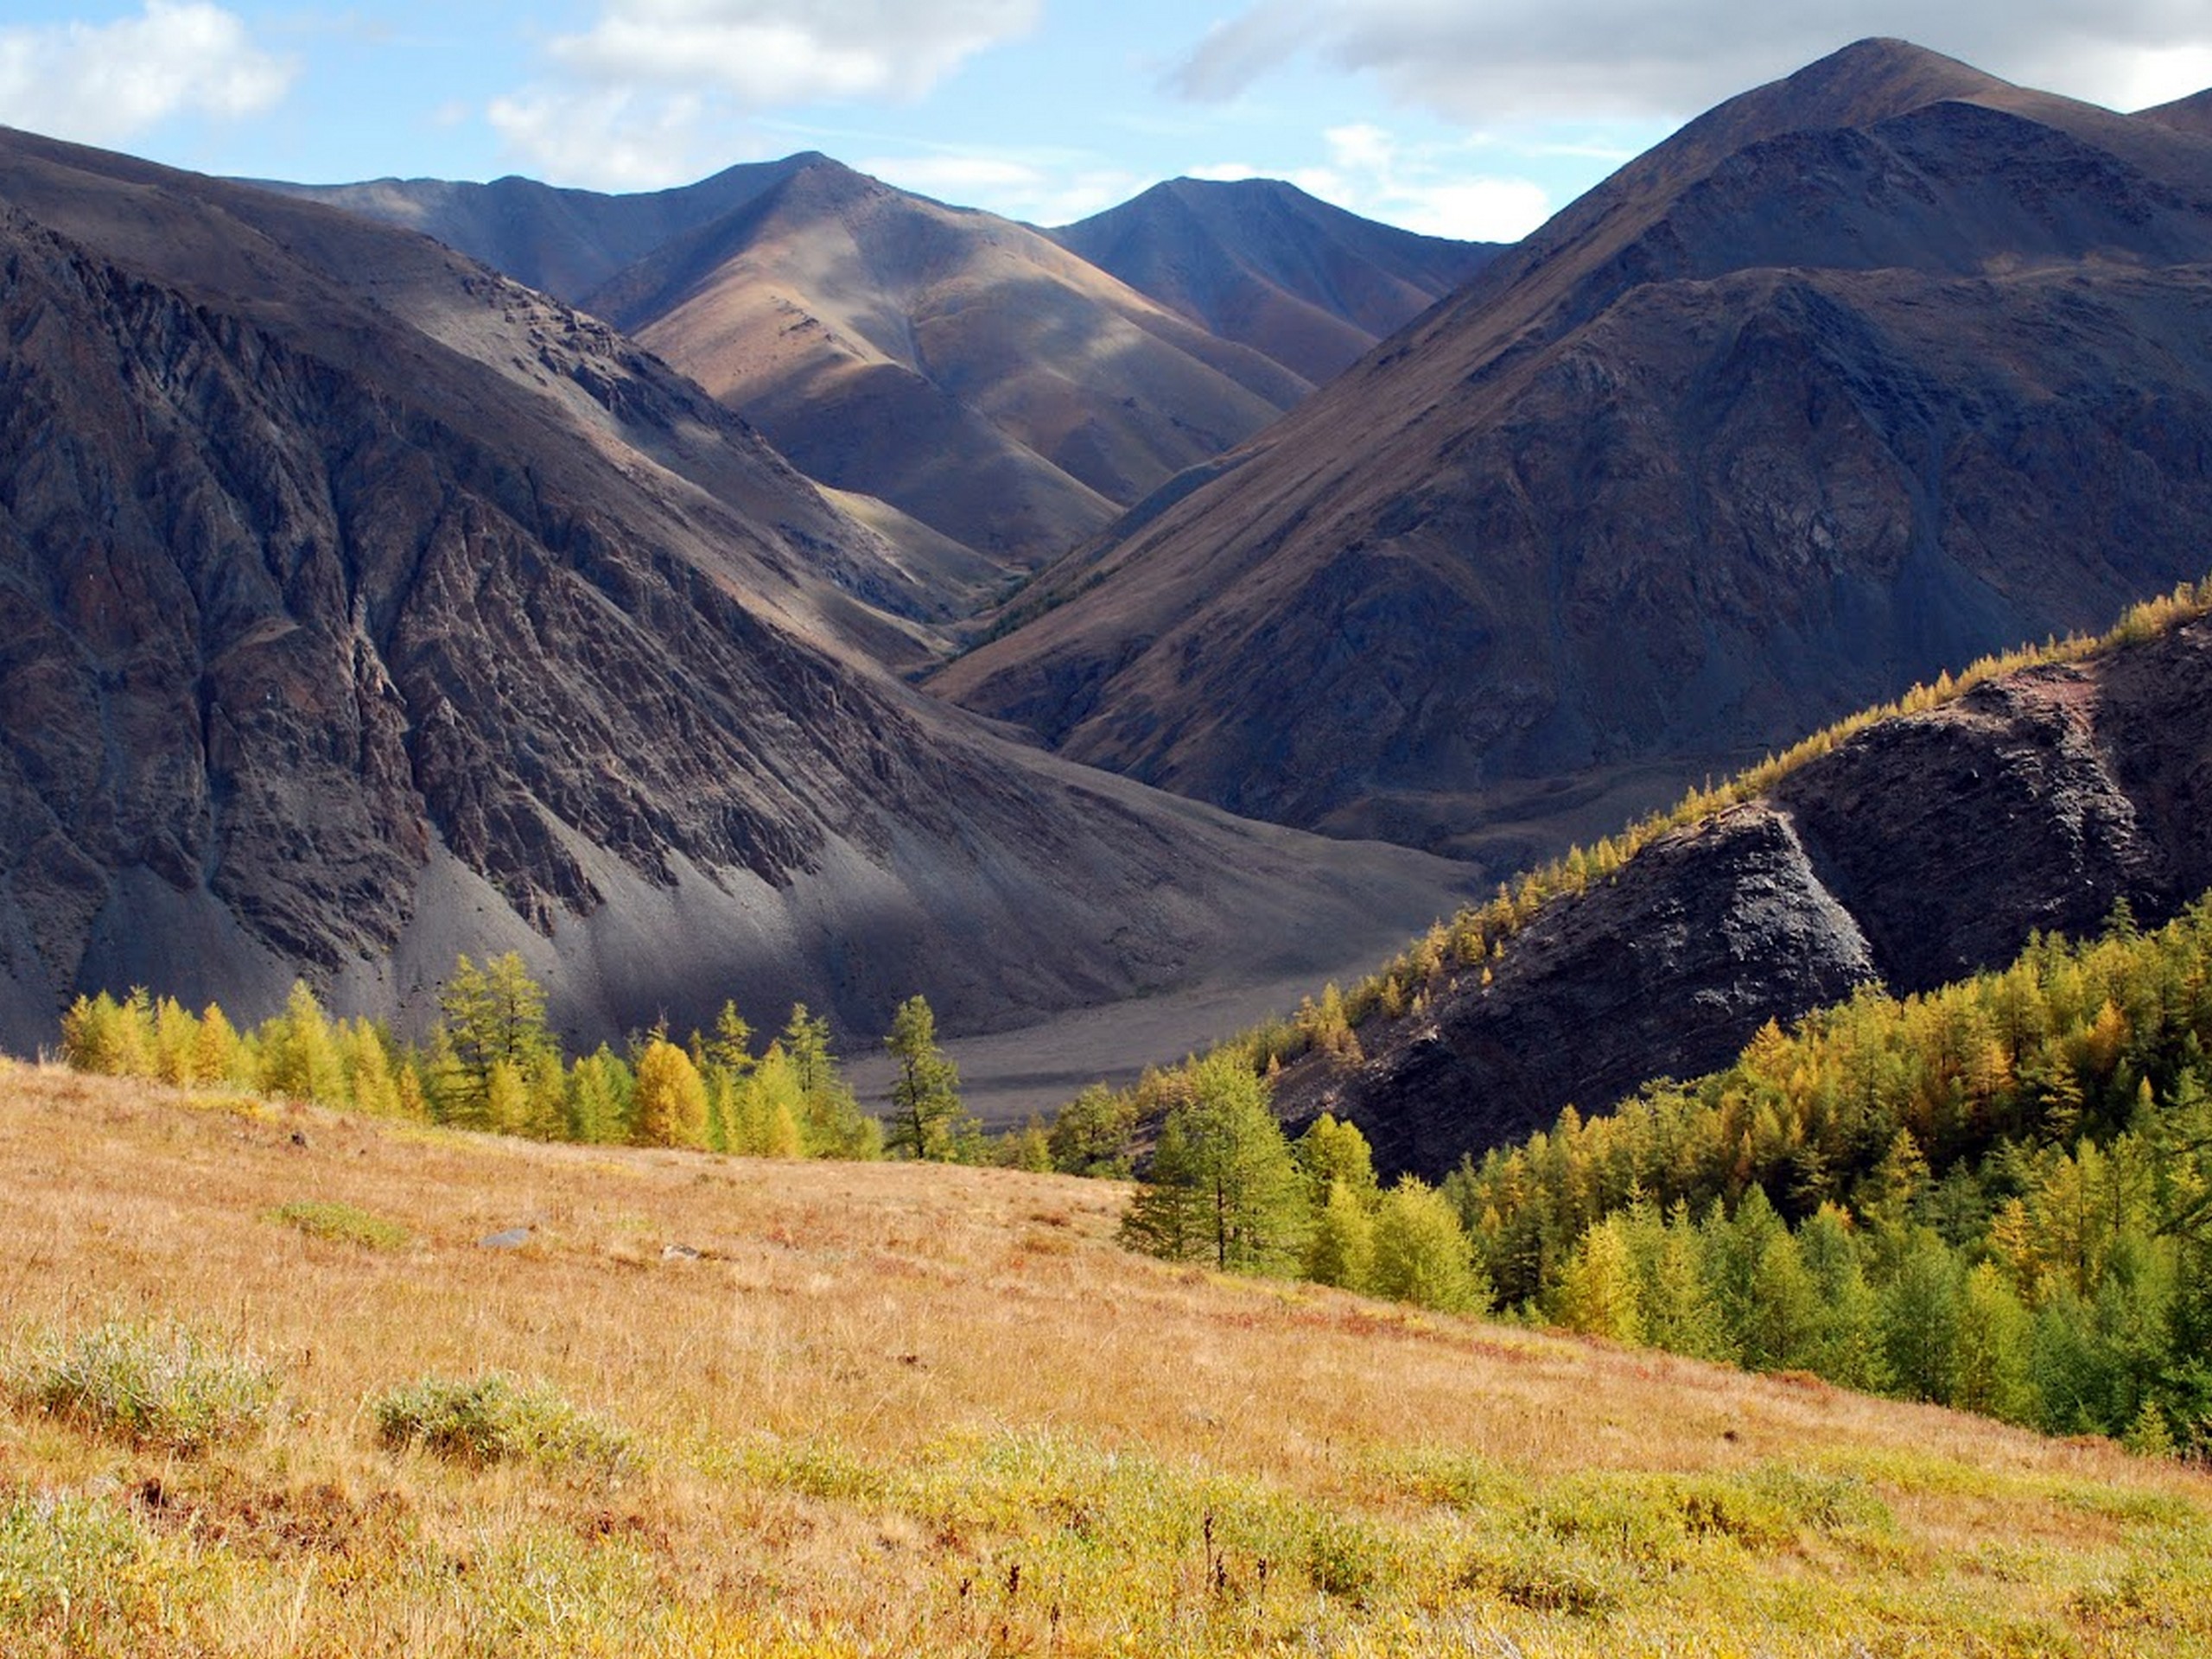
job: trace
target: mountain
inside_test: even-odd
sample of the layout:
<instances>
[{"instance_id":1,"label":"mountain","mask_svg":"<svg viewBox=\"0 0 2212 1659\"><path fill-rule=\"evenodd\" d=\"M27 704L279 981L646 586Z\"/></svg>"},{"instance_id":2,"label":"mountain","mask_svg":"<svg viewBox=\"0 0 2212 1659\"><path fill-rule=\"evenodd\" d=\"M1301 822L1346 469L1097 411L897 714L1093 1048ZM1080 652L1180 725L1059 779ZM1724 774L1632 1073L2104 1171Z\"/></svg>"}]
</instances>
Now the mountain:
<instances>
[{"instance_id":1,"label":"mountain","mask_svg":"<svg viewBox=\"0 0 2212 1659\"><path fill-rule=\"evenodd\" d=\"M57 1007L77 989L137 984L242 1011L272 1007L300 972L346 1007L388 1014L420 1007L457 951L522 950L573 1033L704 1019L726 995L771 1014L802 998L851 1031L877 1031L898 998L925 988L951 1029L997 1026L1143 991L1280 974L1379 925L1433 913L1448 874L1387 849L1331 849L1078 770L988 733L875 665L909 593L893 550L835 509L728 410L601 325L426 239L315 204L11 132L0 139L0 1038L24 1048L49 1038Z\"/></svg>"},{"instance_id":2,"label":"mountain","mask_svg":"<svg viewBox=\"0 0 2212 1659\"><path fill-rule=\"evenodd\" d=\"M2204 92L2137 112L2139 118L2187 132L2212 137L2212 88Z\"/></svg>"},{"instance_id":3,"label":"mountain","mask_svg":"<svg viewBox=\"0 0 2212 1659\"><path fill-rule=\"evenodd\" d=\"M1031 728L1063 753L1243 812L1338 834L1385 836L1510 868L1612 825L1827 721L1993 649L2087 626L2204 569L2212 436L2212 139L2017 87L1899 41L1867 41L1717 108L1601 185L1263 434L1143 503L1103 537L1045 572L984 644L933 682L948 698Z\"/></svg>"},{"instance_id":4,"label":"mountain","mask_svg":"<svg viewBox=\"0 0 2212 1659\"><path fill-rule=\"evenodd\" d=\"M1166 309L1025 226L898 191L832 162L815 158L740 209L670 243L587 295L584 303L745 413L800 469L824 483L880 498L930 527L1012 567L1029 567L1061 551L1174 473L1211 457L1265 425L1310 390L1304 378Z\"/></svg>"},{"instance_id":5,"label":"mountain","mask_svg":"<svg viewBox=\"0 0 2212 1659\"><path fill-rule=\"evenodd\" d=\"M554 187L514 175L486 183L426 179L394 179L322 186L258 180L247 182L426 234L533 288L574 305L594 288L671 240L733 211L799 169L823 158L810 151L768 162L739 164L696 183L661 191L618 194Z\"/></svg>"},{"instance_id":6,"label":"mountain","mask_svg":"<svg viewBox=\"0 0 2212 1659\"><path fill-rule=\"evenodd\" d=\"M2201 715L2212 696L2212 621L2199 605L2163 632L2129 627L2092 656L2018 669L1923 711L1878 720L1777 778L1758 796L1650 842L1609 876L1546 905L1490 959L1427 982L1425 1008L1361 1024L1357 1065L1313 1055L1286 1069L1276 1100L1294 1120L1332 1110L1360 1124L1384 1165L1440 1175L1460 1159L1548 1127L1566 1104L1600 1113L1651 1077L1691 1077L1727 1065L1769 1019L1787 1022L1877 979L1897 995L1919 992L2011 961L2035 931L2092 934L2123 899L2145 923L2164 920L2212 887L2212 734Z\"/></svg>"},{"instance_id":7,"label":"mountain","mask_svg":"<svg viewBox=\"0 0 2212 1659\"><path fill-rule=\"evenodd\" d=\"M1089 262L1217 335L1251 346L1319 385L1465 281L1501 251L1500 246L1426 236L1366 220L1280 181L1209 181L1180 178L1159 184L1128 202L1048 234Z\"/></svg>"}]
</instances>

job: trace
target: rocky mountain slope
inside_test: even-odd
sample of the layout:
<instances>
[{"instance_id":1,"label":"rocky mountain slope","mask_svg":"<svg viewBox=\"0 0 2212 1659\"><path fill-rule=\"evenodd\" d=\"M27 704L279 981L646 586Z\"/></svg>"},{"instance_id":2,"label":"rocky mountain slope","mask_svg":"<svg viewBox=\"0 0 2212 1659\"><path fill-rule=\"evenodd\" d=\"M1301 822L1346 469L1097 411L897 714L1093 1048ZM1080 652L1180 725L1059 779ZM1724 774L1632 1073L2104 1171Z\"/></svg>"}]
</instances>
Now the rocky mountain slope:
<instances>
[{"instance_id":1,"label":"rocky mountain slope","mask_svg":"<svg viewBox=\"0 0 2212 1659\"><path fill-rule=\"evenodd\" d=\"M772 162L738 164L696 183L661 191L618 194L558 188L514 175L486 183L428 179L387 179L334 186L253 180L257 186L426 234L533 288L573 305L596 286L664 245L742 206L821 156L807 151Z\"/></svg>"},{"instance_id":2,"label":"rocky mountain slope","mask_svg":"<svg viewBox=\"0 0 2212 1659\"><path fill-rule=\"evenodd\" d=\"M2131 599L2202 573L2212 491L2201 461L2212 434L2212 142L2172 121L2127 117L2016 87L1898 41L1868 41L1718 108L1605 182L1263 435L1135 510L1109 536L1047 572L1012 612L1023 624L949 668L936 684L966 706L1028 725L1065 753L1245 812L1337 833L1385 835L1510 868L1621 821L1829 719L1990 650L2103 620Z\"/></svg>"},{"instance_id":3,"label":"rocky mountain slope","mask_svg":"<svg viewBox=\"0 0 2212 1659\"><path fill-rule=\"evenodd\" d=\"M1089 262L1221 337L1252 346L1319 385L1464 283L1500 251L1499 246L1426 236L1368 220L1319 200L1285 181L1260 179L1223 182L1180 178L1159 184L1129 201L1048 234Z\"/></svg>"},{"instance_id":4,"label":"rocky mountain slope","mask_svg":"<svg viewBox=\"0 0 2212 1659\"><path fill-rule=\"evenodd\" d=\"M302 970L351 1009L416 1007L458 950L522 950L574 1033L705 1018L725 995L770 1014L803 998L855 1031L876 1031L897 997L924 988L957 1029L1175 985L1281 972L1394 916L1408 925L1436 909L1446 874L1423 861L1248 827L1002 742L874 665L905 593L896 555L825 501L728 410L603 327L424 239L316 205L13 133L0 141L0 1039L22 1046L49 1039L56 1007L78 988L139 984L245 1012L270 1006Z\"/></svg>"},{"instance_id":5,"label":"rocky mountain slope","mask_svg":"<svg viewBox=\"0 0 2212 1659\"><path fill-rule=\"evenodd\" d=\"M2010 961L2036 930L2092 933L2123 898L2145 924L2164 919L2212 884L2212 620L2200 619L2072 664L2040 665L1992 680L1928 712L1880 720L1787 774L1763 796L1651 842L1609 880L1553 902L1486 967L1454 973L1421 1014L1362 1026L1360 1065L1309 1056L1287 1070L1277 1102L1297 1119L1329 1109L1358 1122L1387 1165L1440 1175L1460 1158L1548 1127L1567 1103L1601 1112L1649 1077L1693 1077L1728 1063L1769 1018L1787 1021L1873 980L1902 995Z\"/></svg>"},{"instance_id":6,"label":"rocky mountain slope","mask_svg":"<svg viewBox=\"0 0 2212 1659\"><path fill-rule=\"evenodd\" d=\"M1063 550L1172 474L1251 435L1309 391L1306 380L1156 304L1027 227L898 191L828 160L815 159L738 211L672 242L587 295L584 303L745 413L803 471L824 483L882 499L923 524L1010 567L1029 567Z\"/></svg>"}]
</instances>

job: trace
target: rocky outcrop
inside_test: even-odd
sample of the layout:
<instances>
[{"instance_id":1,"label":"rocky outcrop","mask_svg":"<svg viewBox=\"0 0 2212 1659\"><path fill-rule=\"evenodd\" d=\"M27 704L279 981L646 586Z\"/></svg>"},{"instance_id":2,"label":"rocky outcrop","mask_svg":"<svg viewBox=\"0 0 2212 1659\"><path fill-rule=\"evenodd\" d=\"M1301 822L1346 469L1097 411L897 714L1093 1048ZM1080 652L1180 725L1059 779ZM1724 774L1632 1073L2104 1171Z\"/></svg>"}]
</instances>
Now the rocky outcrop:
<instances>
[{"instance_id":1,"label":"rocky outcrop","mask_svg":"<svg viewBox=\"0 0 2212 1659\"><path fill-rule=\"evenodd\" d=\"M2123 899L2144 923L2162 920L2212 886L2212 622L2199 620L2080 664L2030 669L1984 684L1932 712L1880 721L1784 777L1767 796L1653 842L1607 881L1547 906L1485 971L1458 973L1420 1016L1363 1025L1362 1064L1308 1058L1287 1071L1277 1101L1296 1120L1331 1109L1359 1123L1388 1166L1440 1176L1461 1158L1546 1128L1567 1104L1600 1113L1649 1077L1692 1077L1727 1064L1768 1019L1788 1021L1871 982L1910 994L2011 960L2035 931L2094 932Z\"/></svg>"},{"instance_id":2,"label":"rocky outcrop","mask_svg":"<svg viewBox=\"0 0 2212 1659\"><path fill-rule=\"evenodd\" d=\"M1170 502L1149 506L1045 575L1014 605L1022 624L949 666L932 683L969 708L1025 723L1067 755L1253 815L1345 835L1383 834L1485 861L1498 872L1616 824L1828 721L1989 652L2106 622L2130 601L2203 574L2212 493L2201 458L2212 440L2212 142L2196 133L2024 91L1899 42L1869 41L1719 108L1617 175Z\"/></svg>"}]
</instances>

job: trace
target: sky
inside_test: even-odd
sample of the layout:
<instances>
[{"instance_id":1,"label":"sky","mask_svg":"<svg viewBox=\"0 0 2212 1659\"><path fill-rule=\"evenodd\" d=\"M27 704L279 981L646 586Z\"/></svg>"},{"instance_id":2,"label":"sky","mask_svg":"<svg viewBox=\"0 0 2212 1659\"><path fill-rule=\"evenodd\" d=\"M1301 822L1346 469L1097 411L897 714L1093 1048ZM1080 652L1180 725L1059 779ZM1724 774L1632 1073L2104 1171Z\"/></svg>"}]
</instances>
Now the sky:
<instances>
[{"instance_id":1,"label":"sky","mask_svg":"<svg viewBox=\"0 0 2212 1659\"><path fill-rule=\"evenodd\" d=\"M2009 79L2128 110L2212 87L2212 7L2201 0L457 0L317 4L314 0L138 0L69 5L11 0L0 17L0 123L213 173L328 183L387 176L486 180L512 172L563 185L630 191L690 181L730 164L817 149L901 188L1046 226L1081 219L1174 176L1285 178L1355 213L1432 234L1513 239L1706 107L1870 35L1903 35Z\"/></svg>"}]
</instances>

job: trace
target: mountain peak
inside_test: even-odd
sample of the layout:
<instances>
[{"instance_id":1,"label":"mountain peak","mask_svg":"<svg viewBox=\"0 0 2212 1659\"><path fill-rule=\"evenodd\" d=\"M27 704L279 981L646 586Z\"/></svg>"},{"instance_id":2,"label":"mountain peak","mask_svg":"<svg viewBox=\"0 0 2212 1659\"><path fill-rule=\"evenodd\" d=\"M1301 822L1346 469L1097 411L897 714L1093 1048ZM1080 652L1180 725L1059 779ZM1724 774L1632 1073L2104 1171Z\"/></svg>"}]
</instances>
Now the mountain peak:
<instances>
[{"instance_id":1,"label":"mountain peak","mask_svg":"<svg viewBox=\"0 0 2212 1659\"><path fill-rule=\"evenodd\" d=\"M1981 97L2006 90L2008 84L1971 66L1899 38L1871 37L1851 43L1786 77L1731 99L1694 121L1656 154L1687 147L1710 156L1789 131L1865 126L1945 100Z\"/></svg>"},{"instance_id":2,"label":"mountain peak","mask_svg":"<svg viewBox=\"0 0 2212 1659\"><path fill-rule=\"evenodd\" d=\"M2212 88L2186 97L2138 111L2137 118L2180 131L2204 137L2212 137Z\"/></svg>"}]
</instances>

